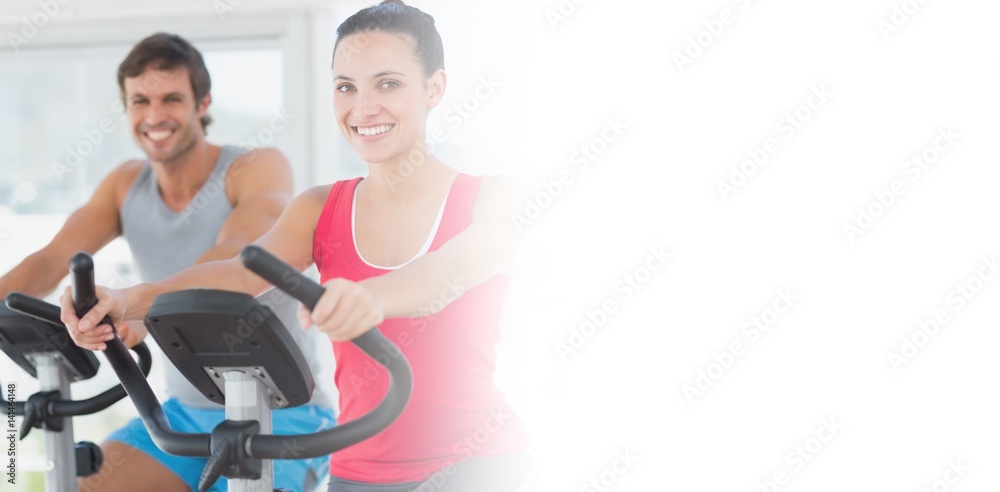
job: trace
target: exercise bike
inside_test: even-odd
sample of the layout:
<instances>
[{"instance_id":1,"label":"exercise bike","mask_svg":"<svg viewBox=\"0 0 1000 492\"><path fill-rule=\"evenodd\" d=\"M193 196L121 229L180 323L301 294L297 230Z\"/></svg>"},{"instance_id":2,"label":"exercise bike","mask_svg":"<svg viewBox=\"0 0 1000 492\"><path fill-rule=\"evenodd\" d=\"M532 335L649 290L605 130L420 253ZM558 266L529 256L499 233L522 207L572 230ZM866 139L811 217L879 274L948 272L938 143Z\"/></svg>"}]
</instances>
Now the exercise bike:
<instances>
[{"instance_id":1,"label":"exercise bike","mask_svg":"<svg viewBox=\"0 0 1000 492\"><path fill-rule=\"evenodd\" d=\"M210 434L182 434L172 430L156 398L118 337L107 343L106 355L137 409L155 444L163 451L175 455L209 457L198 486L200 491L208 491L221 475L229 478L229 492L273 492L272 460L313 458L328 455L369 438L389 426L405 408L412 390L412 373L403 353L374 327L352 342L389 371L390 383L383 401L369 413L353 421L314 434L298 435L269 435L272 410L297 406L308 402L315 383L301 353L277 317L248 294L214 290L188 290L158 295L144 320L149 333L186 378L210 400L225 404L227 420L217 425ZM325 289L258 247L250 246L240 255L245 266L312 309ZM81 315L96 305L92 258L81 252L71 262L75 307ZM38 316L44 315L41 301L23 297L11 307Z\"/></svg>"},{"instance_id":2,"label":"exercise bike","mask_svg":"<svg viewBox=\"0 0 1000 492\"><path fill-rule=\"evenodd\" d=\"M33 428L42 430L47 461L45 475L45 492L63 492L77 489L77 477L90 476L99 470L104 460L100 448L92 442L74 443L72 417L92 414L106 409L126 396L125 388L118 385L91 398L79 401L72 400L70 384L89 379L97 374L99 362L93 353L72 344L67 328L59 321L59 307L41 303L36 316L26 315L12 310L0 303L0 349L26 372L39 381L40 390L26 400L14 402L14 414L24 417L19 432L19 440L23 440ZM138 355L142 378L148 375L151 365L150 351L143 342L131 349ZM7 297L18 305L25 296L14 293Z\"/></svg>"}]
</instances>

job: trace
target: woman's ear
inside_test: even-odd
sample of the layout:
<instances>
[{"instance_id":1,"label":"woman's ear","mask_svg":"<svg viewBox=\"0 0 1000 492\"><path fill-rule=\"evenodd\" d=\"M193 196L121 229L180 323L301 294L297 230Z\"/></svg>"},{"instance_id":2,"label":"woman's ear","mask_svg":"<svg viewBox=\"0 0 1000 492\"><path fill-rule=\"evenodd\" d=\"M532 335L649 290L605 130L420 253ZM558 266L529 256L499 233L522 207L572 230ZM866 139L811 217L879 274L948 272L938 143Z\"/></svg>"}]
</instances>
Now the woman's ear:
<instances>
[{"instance_id":1,"label":"woman's ear","mask_svg":"<svg viewBox=\"0 0 1000 492\"><path fill-rule=\"evenodd\" d=\"M443 99L447 84L447 76L443 69L438 69L429 77L426 83L428 94L428 104L427 109L429 110L437 106L441 101Z\"/></svg>"}]
</instances>

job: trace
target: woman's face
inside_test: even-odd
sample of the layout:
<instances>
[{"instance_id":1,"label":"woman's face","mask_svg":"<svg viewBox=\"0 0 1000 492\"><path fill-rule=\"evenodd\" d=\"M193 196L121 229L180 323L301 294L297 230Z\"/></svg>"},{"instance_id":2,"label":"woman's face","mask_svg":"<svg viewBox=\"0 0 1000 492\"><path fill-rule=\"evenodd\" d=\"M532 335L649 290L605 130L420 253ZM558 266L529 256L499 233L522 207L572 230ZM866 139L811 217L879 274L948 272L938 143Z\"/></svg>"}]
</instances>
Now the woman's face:
<instances>
[{"instance_id":1,"label":"woman's face","mask_svg":"<svg viewBox=\"0 0 1000 492\"><path fill-rule=\"evenodd\" d=\"M361 158L368 163L386 162L407 154L417 146L424 146L427 114L440 100L443 95L445 81L444 72L440 70L429 78L424 77L423 69L416 56L413 42L403 35L375 31L354 34L340 40L333 58L334 92L334 112L341 132Z\"/></svg>"}]
</instances>

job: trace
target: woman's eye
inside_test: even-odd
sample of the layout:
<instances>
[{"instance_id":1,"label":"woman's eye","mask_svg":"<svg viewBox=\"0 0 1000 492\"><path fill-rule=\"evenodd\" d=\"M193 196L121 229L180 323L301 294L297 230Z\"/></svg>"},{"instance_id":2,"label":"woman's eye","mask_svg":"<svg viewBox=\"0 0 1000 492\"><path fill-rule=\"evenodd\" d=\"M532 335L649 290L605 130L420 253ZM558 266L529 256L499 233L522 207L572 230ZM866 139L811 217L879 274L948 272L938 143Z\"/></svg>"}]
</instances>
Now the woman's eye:
<instances>
[{"instance_id":1,"label":"woman's eye","mask_svg":"<svg viewBox=\"0 0 1000 492\"><path fill-rule=\"evenodd\" d=\"M343 84L341 85L336 87L336 91L339 92L348 92L353 91L353 86L352 86L348 84Z\"/></svg>"},{"instance_id":2,"label":"woman's eye","mask_svg":"<svg viewBox=\"0 0 1000 492\"><path fill-rule=\"evenodd\" d=\"M385 89L392 89L400 86L399 85L398 83L394 81L386 81L381 84L380 88Z\"/></svg>"}]
</instances>

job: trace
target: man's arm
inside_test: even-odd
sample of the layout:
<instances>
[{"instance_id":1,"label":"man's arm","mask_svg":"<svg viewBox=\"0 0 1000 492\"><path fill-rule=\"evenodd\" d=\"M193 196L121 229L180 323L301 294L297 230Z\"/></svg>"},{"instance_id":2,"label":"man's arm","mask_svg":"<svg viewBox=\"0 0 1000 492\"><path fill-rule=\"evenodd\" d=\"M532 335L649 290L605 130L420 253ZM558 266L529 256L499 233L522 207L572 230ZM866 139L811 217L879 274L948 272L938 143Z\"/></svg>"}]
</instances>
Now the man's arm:
<instances>
[{"instance_id":1,"label":"man's arm","mask_svg":"<svg viewBox=\"0 0 1000 492\"><path fill-rule=\"evenodd\" d=\"M15 291L38 297L44 297L51 293L68 273L69 262L73 255L81 251L94 254L121 234L120 215L120 205L128 188L141 166L141 162L130 161L113 170L98 186L90 199L84 206L72 213L59 231L45 247L29 256L0 279L0 299Z\"/></svg>"},{"instance_id":2,"label":"man's arm","mask_svg":"<svg viewBox=\"0 0 1000 492\"><path fill-rule=\"evenodd\" d=\"M459 288L458 296L498 274L510 271L514 263L520 232L511 217L518 207L523 207L525 192L523 184L517 179L496 176L484 179L475 205L471 224L436 251L425 254L404 267L381 276L359 282L373 294L381 306L385 318L428 316L458 298L454 295L442 296L442 292L450 291Z\"/></svg>"},{"instance_id":3,"label":"man's arm","mask_svg":"<svg viewBox=\"0 0 1000 492\"><path fill-rule=\"evenodd\" d=\"M104 343L112 338L110 326L97 324L107 315L111 315L114 324L120 328L128 320L142 320L156 296L163 293L196 287L245 292L254 295L261 293L271 286L265 280L246 269L238 257L216 261L193 266L157 282L141 284L119 291L114 291L101 287L97 288L98 304L81 319L76 316L72 301L72 294L68 288L61 298L63 322L67 325L75 342L82 347L92 350L104 350ZM331 186L310 189L295 199L273 227L254 242L297 269L304 270L312 264L312 242L314 231ZM141 325L133 325L136 331L129 330L123 338L127 346L136 343L146 335Z\"/></svg>"},{"instance_id":4,"label":"man's arm","mask_svg":"<svg viewBox=\"0 0 1000 492\"><path fill-rule=\"evenodd\" d=\"M159 294L187 288L214 288L255 293L266 288L266 282L244 269L237 256L245 246L257 240L274 226L291 200L293 184L291 168L283 154L275 149L266 148L252 151L238 157L230 167L225 178L227 196L233 205L233 209L221 228L214 246L203 254L191 267L157 282L137 285L117 293L98 287L99 303L84 317L88 319L81 332L77 330L78 320L71 309L72 302L68 291L62 296L63 318L78 345L93 350L104 350L104 344L111 336L109 326L98 332L90 331L105 314L111 315L125 346L132 346L144 338L147 330L140 324L127 324L123 321L142 319L155 298ZM291 236L277 235L286 242ZM309 251L310 244L306 240L304 248ZM124 299L123 292L129 292L128 300Z\"/></svg>"},{"instance_id":5,"label":"man's arm","mask_svg":"<svg viewBox=\"0 0 1000 492\"><path fill-rule=\"evenodd\" d=\"M271 228L292 200L294 183L290 164L281 152L272 148L264 148L255 150L242 155L230 166L226 181L226 189L234 208L219 232L215 246L204 253L195 263L199 264L217 260L234 258L247 245L253 242Z\"/></svg>"}]
</instances>

